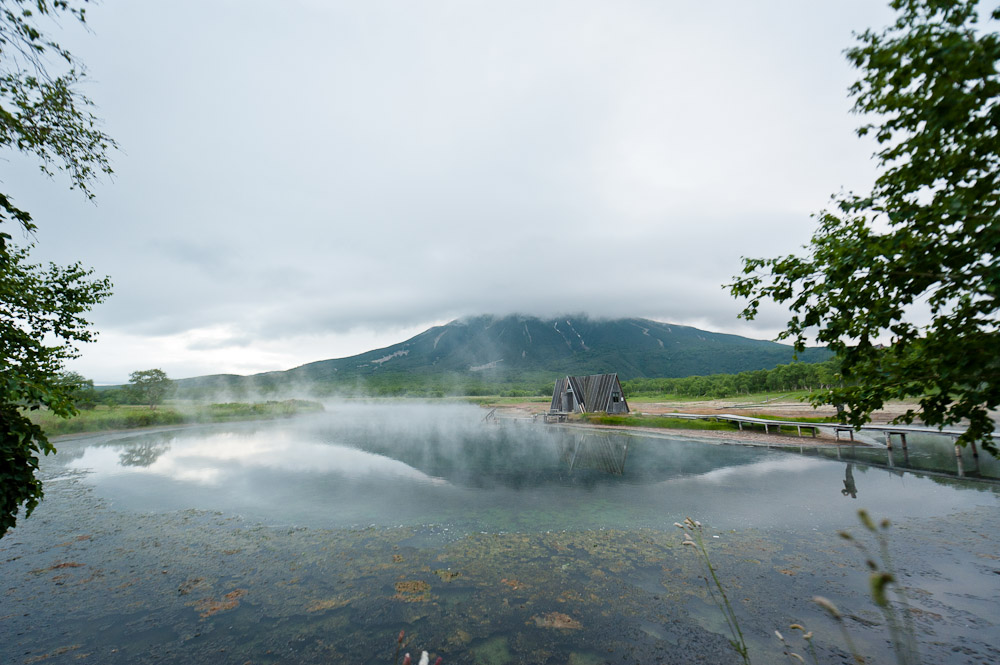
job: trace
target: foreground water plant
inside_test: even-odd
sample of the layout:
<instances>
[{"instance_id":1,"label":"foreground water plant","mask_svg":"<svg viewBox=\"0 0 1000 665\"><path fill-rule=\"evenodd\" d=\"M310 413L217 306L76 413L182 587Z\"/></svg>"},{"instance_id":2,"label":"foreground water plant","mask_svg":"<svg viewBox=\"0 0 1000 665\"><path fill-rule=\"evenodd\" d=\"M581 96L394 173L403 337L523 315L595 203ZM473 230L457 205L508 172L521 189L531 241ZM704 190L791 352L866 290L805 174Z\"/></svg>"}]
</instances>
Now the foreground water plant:
<instances>
[{"instance_id":1,"label":"foreground water plant","mask_svg":"<svg viewBox=\"0 0 1000 665\"><path fill-rule=\"evenodd\" d=\"M838 532L839 536L855 545L864 555L869 572L869 588L872 599L884 616L898 665L915 665L920 662L912 616L905 590L900 585L890 556L887 532L891 525L886 518L877 524L864 509L858 511L858 517L863 527L875 537L878 553L876 558L865 544L846 531ZM682 545L694 548L709 574L704 577L710 596L723 615L730 633L729 642L746 664L750 663L747 646L736 615L705 546L701 522L686 517L684 523L673 523L685 533ZM841 612L829 599L816 595L812 600L836 622L854 662L858 665L866 663L850 635ZM813 633L797 622L788 627L800 633L813 663L820 665L813 642ZM779 630L774 630L775 635L782 644L784 654L791 662L806 663L804 657L795 651Z\"/></svg>"},{"instance_id":2,"label":"foreground water plant","mask_svg":"<svg viewBox=\"0 0 1000 665\"><path fill-rule=\"evenodd\" d=\"M825 597L819 596L815 596L812 600L827 612L832 619L837 623L845 642L846 643L855 663L862 665L866 662L864 658L857 649L843 620L843 615L835 605Z\"/></svg>"},{"instance_id":3,"label":"foreground water plant","mask_svg":"<svg viewBox=\"0 0 1000 665\"><path fill-rule=\"evenodd\" d=\"M688 517L681 523L673 524L684 532L684 540L682 545L694 548L709 575L703 577L710 597L723 614L730 634L729 643L740 656L746 664L750 663L748 648L741 629L739 622L724 588L711 561L703 539L703 532L701 523Z\"/></svg>"},{"instance_id":4,"label":"foreground water plant","mask_svg":"<svg viewBox=\"0 0 1000 665\"><path fill-rule=\"evenodd\" d=\"M878 553L876 558L865 544L846 531L839 532L840 537L855 545L864 555L869 572L869 587L873 601L882 613L886 621L898 665L912 665L919 662L919 656L916 644L916 639L909 602L904 589L898 582L898 578L890 556L889 545L887 534L890 524L888 519L882 520L877 524L864 509L858 511L859 520L865 529L874 536ZM894 601L890 598L890 594L895 597Z\"/></svg>"},{"instance_id":5,"label":"foreground water plant","mask_svg":"<svg viewBox=\"0 0 1000 665\"><path fill-rule=\"evenodd\" d=\"M808 631L800 624L790 624L790 630L797 630L802 632L802 639L805 643L807 652L811 655L812 662L816 665L819 663L818 658L816 654L815 647L812 641L813 631ZM776 630L774 632L776 636L783 645L783 653L789 660L804 663L805 659L799 654L791 650L791 646L785 639L780 631Z\"/></svg>"}]
</instances>

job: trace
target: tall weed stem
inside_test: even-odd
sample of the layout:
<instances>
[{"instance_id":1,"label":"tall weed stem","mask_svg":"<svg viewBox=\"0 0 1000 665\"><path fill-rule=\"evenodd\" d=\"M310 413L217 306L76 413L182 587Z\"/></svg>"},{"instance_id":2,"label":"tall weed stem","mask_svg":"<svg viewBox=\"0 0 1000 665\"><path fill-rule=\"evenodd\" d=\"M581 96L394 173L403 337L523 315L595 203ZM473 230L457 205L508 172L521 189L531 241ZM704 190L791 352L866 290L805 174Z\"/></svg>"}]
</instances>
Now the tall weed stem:
<instances>
[{"instance_id":1,"label":"tall weed stem","mask_svg":"<svg viewBox=\"0 0 1000 665\"><path fill-rule=\"evenodd\" d=\"M695 548L711 579L703 577L710 597L723 614L730 634L729 643L741 657L746 665L750 664L748 648L737 618L724 587L718 577L704 543L702 527L701 523L685 517L684 523L673 524L684 531L684 540L682 545Z\"/></svg>"}]
</instances>

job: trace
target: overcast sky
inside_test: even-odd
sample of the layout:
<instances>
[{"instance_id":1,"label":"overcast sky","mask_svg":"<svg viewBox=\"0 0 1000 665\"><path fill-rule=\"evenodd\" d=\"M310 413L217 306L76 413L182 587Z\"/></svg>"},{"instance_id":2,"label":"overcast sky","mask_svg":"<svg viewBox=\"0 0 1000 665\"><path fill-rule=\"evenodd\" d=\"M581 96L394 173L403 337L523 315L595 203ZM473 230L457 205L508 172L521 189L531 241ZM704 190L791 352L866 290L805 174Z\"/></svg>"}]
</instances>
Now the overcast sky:
<instances>
[{"instance_id":1,"label":"overcast sky","mask_svg":"<svg viewBox=\"0 0 1000 665\"><path fill-rule=\"evenodd\" d=\"M847 88L856 76L842 55L854 32L887 24L891 13L879 0L813 1L435 1L105 0L88 11L89 34L64 19L56 29L61 40L88 65L90 79L84 89L122 150L112 156L117 176L98 186L96 205L68 189L65 178L44 179L33 164L9 155L0 165L2 185L38 222L36 259L84 263L113 278L115 294L91 316L101 335L71 367L99 383L125 382L131 370L159 367L175 378L221 372L248 374L350 355L404 340L428 327L465 315L511 313L641 317L770 339L785 320L776 308L749 324L735 318L742 307L723 287L740 269L740 257L787 254L809 241L816 213L840 190L865 190L873 177L872 145L857 138Z\"/></svg>"}]
</instances>

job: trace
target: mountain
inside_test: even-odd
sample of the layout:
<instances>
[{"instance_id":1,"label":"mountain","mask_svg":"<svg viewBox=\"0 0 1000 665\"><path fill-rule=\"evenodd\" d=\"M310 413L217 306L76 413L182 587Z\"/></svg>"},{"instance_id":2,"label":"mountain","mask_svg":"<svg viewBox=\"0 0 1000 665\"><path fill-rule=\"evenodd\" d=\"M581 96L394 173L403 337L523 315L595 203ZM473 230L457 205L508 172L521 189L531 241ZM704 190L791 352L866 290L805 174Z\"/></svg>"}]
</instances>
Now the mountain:
<instances>
[{"instance_id":1,"label":"mountain","mask_svg":"<svg viewBox=\"0 0 1000 665\"><path fill-rule=\"evenodd\" d=\"M256 387L265 389L285 385L356 385L451 377L465 382L479 380L486 382L549 381L561 375L617 372L623 380L639 377L678 377L768 369L794 360L792 346L637 318L607 320L578 317L550 319L513 315L504 317L482 316L453 321L430 329L404 342L346 358L317 361L282 372L271 372L245 377L222 375L177 380L178 388L232 388L245 385L248 380ZM826 349L810 348L799 354L799 360L816 363L832 356Z\"/></svg>"}]
</instances>

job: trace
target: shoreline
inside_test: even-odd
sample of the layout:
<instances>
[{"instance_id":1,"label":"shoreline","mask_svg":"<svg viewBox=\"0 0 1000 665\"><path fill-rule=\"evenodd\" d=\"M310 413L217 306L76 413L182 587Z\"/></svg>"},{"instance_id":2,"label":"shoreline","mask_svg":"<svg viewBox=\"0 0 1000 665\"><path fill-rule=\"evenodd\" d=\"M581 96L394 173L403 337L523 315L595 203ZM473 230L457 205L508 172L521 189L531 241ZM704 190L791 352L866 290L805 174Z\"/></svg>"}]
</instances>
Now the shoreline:
<instances>
[{"instance_id":1,"label":"shoreline","mask_svg":"<svg viewBox=\"0 0 1000 665\"><path fill-rule=\"evenodd\" d=\"M704 430L680 428L663 428L621 425L604 425L579 422L581 423L560 423L555 425L563 427L631 432L648 436L667 438L699 439L717 442L724 445L743 445L761 447L804 447L815 448L826 447L833 448L845 445L851 445L850 441L841 441L828 437L794 436L746 431ZM872 447L867 443L855 440L854 445L862 447Z\"/></svg>"},{"instance_id":2,"label":"shoreline","mask_svg":"<svg viewBox=\"0 0 1000 665\"><path fill-rule=\"evenodd\" d=\"M855 441L839 439L820 428L815 436L797 436L767 433L747 429L741 430L712 430L678 427L650 427L638 425L609 425L577 421L562 423L549 423L556 426L583 429L593 429L640 433L644 435L668 438L693 438L731 445L735 444L762 447L806 447L811 448L847 446L872 447L872 444L861 439L855 433ZM483 409L494 409L498 418L509 420L535 421L537 417L547 412L543 405L535 403L508 405L483 405ZM653 409L632 412L644 415L666 415L676 410L676 404L642 404ZM714 414L703 407L696 407L685 412L709 416ZM813 426L813 423L803 423L803 426ZM780 412L772 415L786 415ZM793 414L788 420L795 420Z\"/></svg>"}]
</instances>

